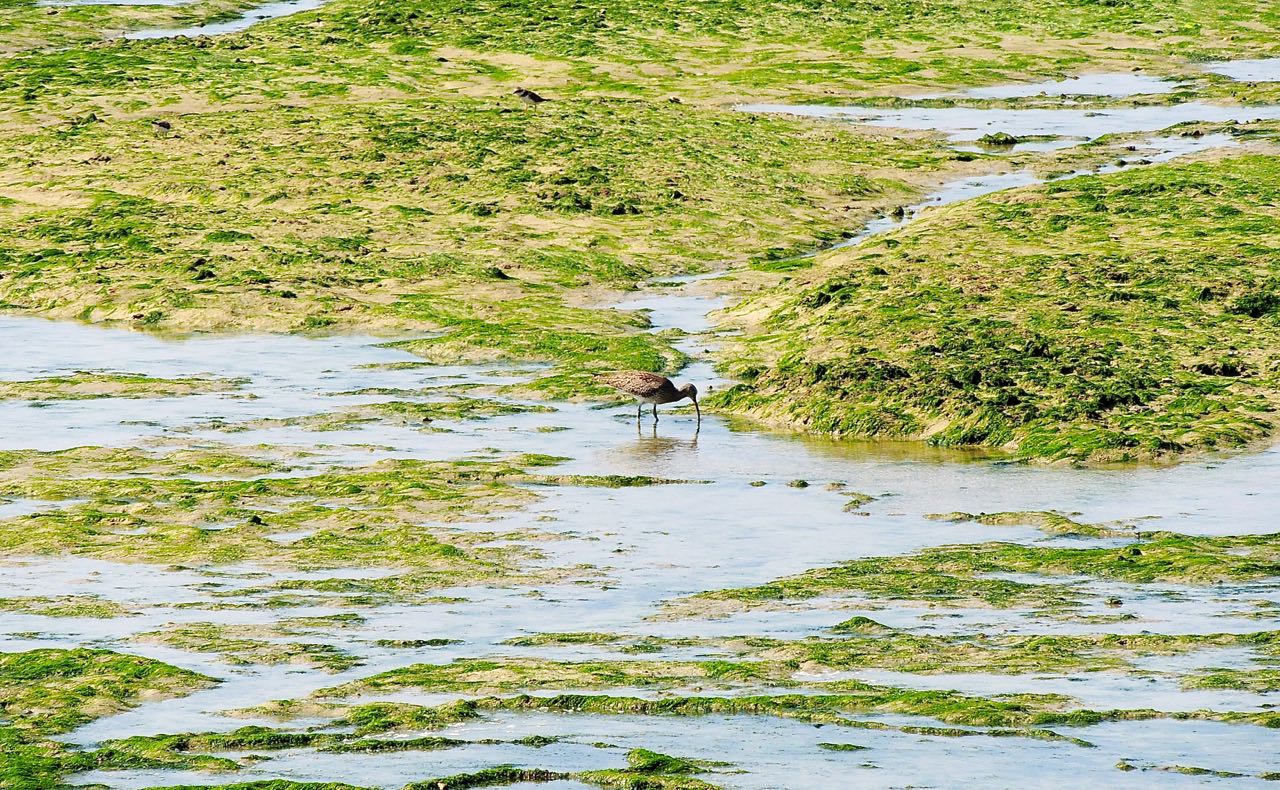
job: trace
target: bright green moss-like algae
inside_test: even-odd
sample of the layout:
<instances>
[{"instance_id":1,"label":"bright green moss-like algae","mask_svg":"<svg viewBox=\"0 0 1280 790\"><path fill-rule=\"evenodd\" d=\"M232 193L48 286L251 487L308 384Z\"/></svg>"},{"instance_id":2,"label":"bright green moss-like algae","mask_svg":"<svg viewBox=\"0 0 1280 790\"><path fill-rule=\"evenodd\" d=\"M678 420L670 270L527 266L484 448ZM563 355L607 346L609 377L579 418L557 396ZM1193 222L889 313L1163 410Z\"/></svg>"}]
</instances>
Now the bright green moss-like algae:
<instances>
[{"instance_id":1,"label":"bright green moss-like algae","mask_svg":"<svg viewBox=\"0 0 1280 790\"><path fill-rule=\"evenodd\" d=\"M856 560L751 587L706 592L671 603L671 613L694 614L707 607L742 609L827 596L858 595L873 599L924 601L935 605L1009 607L1029 606L1049 610L1071 609L1084 601L1088 593L1068 583L1047 583L1054 577L1090 577L1136 584L1167 583L1207 586L1272 579L1280 575L1280 552L1272 535L1254 535L1213 537L1151 532L1124 546L1083 548L1005 543L988 543L930 548L912 554ZM1032 574L1043 578L1023 580L1000 577L996 574Z\"/></svg>"},{"instance_id":2,"label":"bright green moss-like algae","mask_svg":"<svg viewBox=\"0 0 1280 790\"><path fill-rule=\"evenodd\" d=\"M812 430L850 436L918 437L940 445L992 444L1029 458L1115 461L1250 445L1272 435L1280 396L1280 361L1274 356L1280 330L1275 203L1280 176L1274 155L1255 155L1194 164L1163 165L1105 175L1081 177L994 195L932 212L898 232L829 257L800 284L791 283L770 302L772 313L739 348L729 368L747 382L717 397L717 406Z\"/></svg>"}]
</instances>

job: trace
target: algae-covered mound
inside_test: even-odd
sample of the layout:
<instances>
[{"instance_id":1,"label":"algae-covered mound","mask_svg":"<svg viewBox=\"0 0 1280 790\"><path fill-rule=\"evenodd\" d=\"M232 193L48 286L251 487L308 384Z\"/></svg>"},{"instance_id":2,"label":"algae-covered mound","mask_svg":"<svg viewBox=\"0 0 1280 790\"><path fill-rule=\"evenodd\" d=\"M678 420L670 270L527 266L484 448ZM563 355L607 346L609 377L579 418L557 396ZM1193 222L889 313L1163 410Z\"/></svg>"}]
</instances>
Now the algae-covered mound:
<instances>
[{"instance_id":1,"label":"algae-covered mound","mask_svg":"<svg viewBox=\"0 0 1280 790\"><path fill-rule=\"evenodd\" d=\"M804 284L786 283L766 304L770 312L739 350L731 371L748 382L720 396L720 407L829 434L921 438L939 445L997 445L1029 458L1125 460L1244 445L1272 434L1280 391L1280 164L1273 156L1251 155L1215 162L1168 166L1063 180L937 210L902 231L829 257Z\"/></svg>"},{"instance_id":2,"label":"algae-covered mound","mask_svg":"<svg viewBox=\"0 0 1280 790\"><path fill-rule=\"evenodd\" d=\"M15 728L40 733L64 732L95 718L132 707L145 699L153 700L182 695L211 683L207 677L150 659L103 650L83 649L41 649L18 653L0 653L0 711Z\"/></svg>"},{"instance_id":3,"label":"algae-covered mound","mask_svg":"<svg viewBox=\"0 0 1280 790\"><path fill-rule=\"evenodd\" d=\"M78 400L102 398L145 398L174 397L227 391L235 388L242 382L206 377L191 377L170 379L154 377L142 374L89 372L83 371L70 375L54 376L25 381L0 381L0 399L31 400Z\"/></svg>"},{"instance_id":4,"label":"algae-covered mound","mask_svg":"<svg viewBox=\"0 0 1280 790\"><path fill-rule=\"evenodd\" d=\"M86 758L69 750L64 743L47 739L49 735L67 732L94 719L131 708L141 703L180 696L211 685L211 678L146 658L107 650L81 649L41 649L0 655L0 787L16 790L40 790L61 785L59 778L68 771L88 767Z\"/></svg>"}]
</instances>

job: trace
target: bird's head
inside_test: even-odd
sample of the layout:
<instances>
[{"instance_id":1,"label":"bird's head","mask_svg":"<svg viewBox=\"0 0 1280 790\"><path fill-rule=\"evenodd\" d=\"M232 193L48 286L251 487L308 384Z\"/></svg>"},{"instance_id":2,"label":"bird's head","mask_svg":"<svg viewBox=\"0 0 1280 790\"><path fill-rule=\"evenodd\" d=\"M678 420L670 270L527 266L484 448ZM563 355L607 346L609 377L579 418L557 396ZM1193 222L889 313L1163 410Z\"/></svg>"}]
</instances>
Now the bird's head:
<instances>
[{"instance_id":1,"label":"bird's head","mask_svg":"<svg viewBox=\"0 0 1280 790\"><path fill-rule=\"evenodd\" d=\"M524 87L518 86L512 91L512 95L522 95L525 91Z\"/></svg>"},{"instance_id":2,"label":"bird's head","mask_svg":"<svg viewBox=\"0 0 1280 790\"><path fill-rule=\"evenodd\" d=\"M688 383L679 389L680 395L684 398L688 398L693 402L698 421L700 425L700 407L697 400L698 390L694 384Z\"/></svg>"}]
</instances>

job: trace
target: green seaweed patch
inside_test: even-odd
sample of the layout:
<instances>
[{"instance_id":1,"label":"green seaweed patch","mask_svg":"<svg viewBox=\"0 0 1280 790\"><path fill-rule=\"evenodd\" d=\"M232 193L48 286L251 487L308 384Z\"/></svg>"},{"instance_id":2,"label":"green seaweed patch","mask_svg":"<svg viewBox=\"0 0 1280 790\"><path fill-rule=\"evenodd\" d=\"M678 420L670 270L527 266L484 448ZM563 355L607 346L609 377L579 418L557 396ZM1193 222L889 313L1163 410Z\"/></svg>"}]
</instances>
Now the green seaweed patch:
<instances>
[{"instance_id":1,"label":"green seaweed patch","mask_svg":"<svg viewBox=\"0 0 1280 790\"><path fill-rule=\"evenodd\" d=\"M448 638L426 638L422 639L379 639L374 642L375 646L393 649L413 649L425 647L441 647L454 644L459 644L464 640Z\"/></svg>"},{"instance_id":2,"label":"green seaweed patch","mask_svg":"<svg viewBox=\"0 0 1280 790\"><path fill-rule=\"evenodd\" d=\"M547 782L574 778L571 773L534 768L525 768L508 765L490 767L477 771L440 777L423 781L413 782L405 786L402 790L438 790L442 787L456 789L507 785L528 782Z\"/></svg>"},{"instance_id":3,"label":"green seaweed patch","mask_svg":"<svg viewBox=\"0 0 1280 790\"><path fill-rule=\"evenodd\" d=\"M610 474L606 475L543 475L529 476L526 481L530 484L581 487L624 488L665 485L710 484L710 480L693 480L665 478L646 475L631 475Z\"/></svg>"},{"instance_id":4,"label":"green seaweed patch","mask_svg":"<svg viewBox=\"0 0 1280 790\"><path fill-rule=\"evenodd\" d=\"M878 499L876 496L859 492L854 492L844 491L843 494L849 498L843 507L844 512L861 513L866 505Z\"/></svg>"},{"instance_id":5,"label":"green seaweed patch","mask_svg":"<svg viewBox=\"0 0 1280 790\"><path fill-rule=\"evenodd\" d=\"M627 767L623 769L609 769L581 772L575 776L582 781L606 787L631 788L651 788L655 790L713 790L716 786L695 778L691 775L708 772L712 767L724 766L728 763L693 760L668 755L645 749L635 749L627 752Z\"/></svg>"},{"instance_id":6,"label":"green seaweed patch","mask_svg":"<svg viewBox=\"0 0 1280 790\"><path fill-rule=\"evenodd\" d=\"M995 577L991 574L1036 574L1044 576L1087 576L1137 583L1164 582L1205 585L1261 579L1280 575L1280 551L1269 535L1205 537L1159 532L1141 534L1141 539L1121 548L1071 548L1023 545L998 542L928 549L909 555L858 560L831 567L818 569L758 586L702 593L668 603L668 613L695 616L717 606L748 608L854 592L878 598L919 600L942 605L1033 606L1063 608L1080 603L1080 592L1058 584L1034 584Z\"/></svg>"},{"instance_id":7,"label":"green seaweed patch","mask_svg":"<svg viewBox=\"0 0 1280 790\"><path fill-rule=\"evenodd\" d=\"M235 665L301 664L331 672L340 672L360 665L363 661L341 649L325 643L279 641L290 633L292 629L269 626L237 625L210 623L169 624L159 630L139 634L132 638L138 642L163 645L183 650L218 654L226 661Z\"/></svg>"},{"instance_id":8,"label":"green seaweed patch","mask_svg":"<svg viewBox=\"0 0 1280 790\"><path fill-rule=\"evenodd\" d=\"M340 629L355 628L363 625L368 621L364 616L356 613L337 613L339 614L284 618L276 624L283 633L309 633L317 631L326 632L336 628Z\"/></svg>"},{"instance_id":9,"label":"green seaweed patch","mask_svg":"<svg viewBox=\"0 0 1280 790\"><path fill-rule=\"evenodd\" d=\"M213 477L247 477L291 470L293 462L304 454L259 446L248 448L186 448L163 453L135 448L83 446L57 451L17 450L0 451L0 486L11 496L37 497L35 481L41 478L87 478L120 475L171 477L194 475ZM66 495L54 493L46 498L65 499Z\"/></svg>"},{"instance_id":10,"label":"green seaweed patch","mask_svg":"<svg viewBox=\"0 0 1280 790\"><path fill-rule=\"evenodd\" d=\"M1170 164L1060 180L1042 186L1008 191L938 209L897 231L823 258L803 282L789 282L741 307L757 317L725 368L744 382L708 400L717 408L819 433L847 436L924 439L937 446L990 446L1027 459L1102 462L1176 458L1188 453L1246 447L1273 436L1280 399L1280 370L1272 353L1278 341L1276 239L1277 159L1262 154L1186 164Z\"/></svg>"},{"instance_id":11,"label":"green seaweed patch","mask_svg":"<svg viewBox=\"0 0 1280 790\"><path fill-rule=\"evenodd\" d=\"M842 634L888 634L894 632L894 629L875 620L864 616L855 616L832 626L830 630L835 633Z\"/></svg>"},{"instance_id":12,"label":"green seaweed patch","mask_svg":"<svg viewBox=\"0 0 1280 790\"><path fill-rule=\"evenodd\" d=\"M1149 674L1133 662L1140 657L1185 655L1211 649L1244 648L1266 654L1280 653L1280 632L1193 634L1124 634L1038 635L934 634L896 630L865 617L855 617L830 629L840 638L777 639L755 636L708 638L670 638L590 633L542 634L508 640L507 644L516 646L595 645L611 647L624 652L658 652L674 648L713 650L725 659L720 666L731 667L746 661L761 678L774 685L839 690L846 682L813 678L800 679L796 671L808 673L876 668L923 674L976 673L1014 675L1042 672L1123 672L1141 676ZM848 681L853 689L865 687L860 681Z\"/></svg>"},{"instance_id":13,"label":"green seaweed patch","mask_svg":"<svg viewBox=\"0 0 1280 790\"><path fill-rule=\"evenodd\" d=\"M41 649L17 653L0 653L0 708L11 727L26 735L63 733L94 719L134 707L140 703L184 695L213 684L210 678L154 660L105 650L78 649Z\"/></svg>"},{"instance_id":14,"label":"green seaweed patch","mask_svg":"<svg viewBox=\"0 0 1280 790\"><path fill-rule=\"evenodd\" d=\"M1246 691L1254 693L1271 693L1280 691L1280 669L1271 668L1243 669L1214 668L1182 679L1182 687L1190 689L1222 689Z\"/></svg>"},{"instance_id":15,"label":"green seaweed patch","mask_svg":"<svg viewBox=\"0 0 1280 790\"><path fill-rule=\"evenodd\" d=\"M313 696L322 699L337 699L365 693L408 688L437 692L461 692L473 694L505 693L539 689L630 687L673 688L708 685L719 686L739 686L776 675L776 669L763 664L716 661L694 662L656 661L607 661L585 662L555 661L533 658L496 658L492 659L460 659L447 664L420 664L392 670L337 686L318 690Z\"/></svg>"},{"instance_id":16,"label":"green seaweed patch","mask_svg":"<svg viewBox=\"0 0 1280 790\"><path fill-rule=\"evenodd\" d=\"M278 418L262 418L250 421L233 423L216 422L201 427L231 432L292 427L318 432L348 430L375 423L409 426L427 426L436 421L464 421L489 419L494 417L530 413L550 413L557 410L547 405L519 403L487 398L456 397L446 400L431 401L399 400L381 402L303 416ZM359 392L339 394L365 394Z\"/></svg>"},{"instance_id":17,"label":"green seaweed patch","mask_svg":"<svg viewBox=\"0 0 1280 790\"><path fill-rule=\"evenodd\" d=\"M374 607L396 602L418 606L463 603L467 598L439 594L440 589L465 585L506 586L529 586L546 584L583 583L600 578L600 570L586 565L561 568L531 568L511 563L470 568L426 567L410 572L372 578L353 578L339 577L279 580L265 585L215 593L219 596L239 598L248 597L250 601L199 602L188 608L286 608L302 606L356 607Z\"/></svg>"},{"instance_id":18,"label":"green seaweed patch","mask_svg":"<svg viewBox=\"0 0 1280 790\"><path fill-rule=\"evenodd\" d=\"M1052 695L1017 695L997 700L939 691L919 691L864 685L840 694L795 694L722 697L708 696L670 696L652 699L613 695L562 694L542 696L483 697L455 702L433 708L401 703L376 703L351 707L340 721L371 731L441 728L457 722L472 720L487 712L552 712L581 714L696 717L736 715L768 716L865 729L947 736L1026 737L1084 743L1045 729L1044 724L1088 724L1103 721L1156 718L1168 715L1155 711L1098 711L1063 710L1060 698ZM903 714L925 716L953 726L891 724L882 721L849 719L850 715Z\"/></svg>"},{"instance_id":19,"label":"green seaweed patch","mask_svg":"<svg viewBox=\"0 0 1280 790\"><path fill-rule=\"evenodd\" d=\"M959 512L925 515L927 519L956 523L970 522L996 526L1032 526L1051 534L1057 534L1093 537L1132 537L1136 535L1136 528L1125 524L1090 524L1080 522L1068 515L1053 511L1008 511L1003 512L972 514Z\"/></svg>"},{"instance_id":20,"label":"green seaweed patch","mask_svg":"<svg viewBox=\"0 0 1280 790\"><path fill-rule=\"evenodd\" d=\"M212 785L170 785L148 789L151 790L376 790L365 786L358 786L340 782L320 782L298 781L282 779L272 779Z\"/></svg>"},{"instance_id":21,"label":"green seaweed patch","mask_svg":"<svg viewBox=\"0 0 1280 790\"><path fill-rule=\"evenodd\" d=\"M1144 765L1137 765L1125 759L1121 759L1114 767L1118 770L1126 772L1135 771L1154 771L1183 774L1189 776L1209 776L1219 778L1243 778L1251 775L1238 772L1177 764L1165 765L1152 764ZM1262 779L1273 779L1280 775L1271 775L1264 773L1255 776Z\"/></svg>"},{"instance_id":22,"label":"green seaweed patch","mask_svg":"<svg viewBox=\"0 0 1280 790\"><path fill-rule=\"evenodd\" d=\"M829 751L844 752L862 751L869 748L856 744L846 743L821 742L817 744L819 748Z\"/></svg>"},{"instance_id":23,"label":"green seaweed patch","mask_svg":"<svg viewBox=\"0 0 1280 790\"><path fill-rule=\"evenodd\" d=\"M269 566L316 568L379 565L433 571L463 579L502 576L513 570L532 550L521 545L485 546L491 535L422 524L475 519L525 503L537 496L522 485L533 474L523 463L536 468L552 460L533 455L505 461L387 461L365 467L329 468L312 475L271 477L246 480L151 477L73 477L23 473L19 466L0 474L0 495L55 501L82 500L64 507L7 520L0 542L0 556L76 554L114 560L171 564L224 564L247 561Z\"/></svg>"},{"instance_id":24,"label":"green seaweed patch","mask_svg":"<svg viewBox=\"0 0 1280 790\"><path fill-rule=\"evenodd\" d=\"M81 371L74 374L15 381L0 381L0 400L27 400L34 401L95 399L104 398L152 398L175 397L234 391L245 384L248 380L204 377L164 378L138 374L90 372Z\"/></svg>"},{"instance_id":25,"label":"green seaweed patch","mask_svg":"<svg viewBox=\"0 0 1280 790\"><path fill-rule=\"evenodd\" d=\"M1203 650L1232 647L1272 651L1280 641L1279 632L1190 634L984 635L937 635L900 632L844 632L841 639L772 640L757 638L747 640L711 642L741 658L756 657L793 666L839 670L878 668L925 674L946 674L958 672L1015 675L1043 672L1124 672L1136 675L1147 674L1134 661L1143 657L1193 654ZM833 689L841 686L839 682L814 684Z\"/></svg>"},{"instance_id":26,"label":"green seaweed patch","mask_svg":"<svg viewBox=\"0 0 1280 790\"><path fill-rule=\"evenodd\" d=\"M525 647L560 645L606 645L618 643L626 639L624 635L593 632L562 632L558 633L543 633L511 638L504 641L505 645Z\"/></svg>"},{"instance_id":27,"label":"green seaweed patch","mask_svg":"<svg viewBox=\"0 0 1280 790\"><path fill-rule=\"evenodd\" d=\"M78 595L66 595L62 596L36 596L5 598L0 599L0 611L56 617L106 619L132 615L134 611L120 603L96 596Z\"/></svg>"}]
</instances>

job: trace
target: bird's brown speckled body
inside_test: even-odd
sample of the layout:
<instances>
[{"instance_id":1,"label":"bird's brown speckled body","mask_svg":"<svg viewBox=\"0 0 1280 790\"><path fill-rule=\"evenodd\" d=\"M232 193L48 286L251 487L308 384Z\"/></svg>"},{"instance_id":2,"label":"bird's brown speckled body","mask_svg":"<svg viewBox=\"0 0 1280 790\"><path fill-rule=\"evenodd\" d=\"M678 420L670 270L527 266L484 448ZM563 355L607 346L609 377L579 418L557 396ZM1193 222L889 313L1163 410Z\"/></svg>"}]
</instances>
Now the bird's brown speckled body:
<instances>
[{"instance_id":1,"label":"bird's brown speckled body","mask_svg":"<svg viewBox=\"0 0 1280 790\"><path fill-rule=\"evenodd\" d=\"M657 421L657 405L676 402L688 398L692 400L700 423L700 408L697 401L697 388L691 383L678 388L667 378L658 374L641 371L620 371L596 375L594 380L637 398L637 419L641 414L642 405L646 403L653 404L653 420Z\"/></svg>"}]
</instances>

